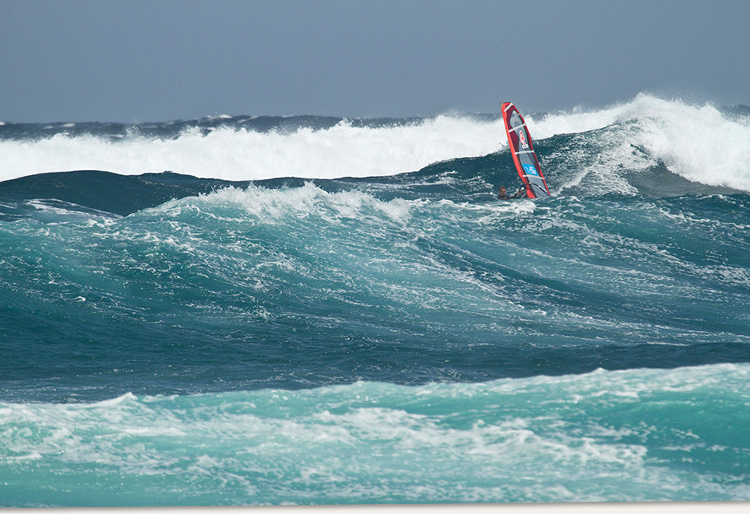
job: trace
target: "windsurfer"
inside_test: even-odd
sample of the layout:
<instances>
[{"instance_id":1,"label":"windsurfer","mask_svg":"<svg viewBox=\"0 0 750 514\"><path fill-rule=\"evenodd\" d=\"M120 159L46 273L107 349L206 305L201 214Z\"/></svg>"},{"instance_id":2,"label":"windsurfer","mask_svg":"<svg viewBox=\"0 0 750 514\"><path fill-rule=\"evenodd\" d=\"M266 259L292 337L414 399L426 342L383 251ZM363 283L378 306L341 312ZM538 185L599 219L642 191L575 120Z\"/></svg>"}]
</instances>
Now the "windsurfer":
<instances>
[{"instance_id":1,"label":"windsurfer","mask_svg":"<svg viewBox=\"0 0 750 514\"><path fill-rule=\"evenodd\" d=\"M507 200L527 197L526 191L526 187L522 184L520 188L514 195L508 196L505 187L501 185L499 188L498 199Z\"/></svg>"}]
</instances>

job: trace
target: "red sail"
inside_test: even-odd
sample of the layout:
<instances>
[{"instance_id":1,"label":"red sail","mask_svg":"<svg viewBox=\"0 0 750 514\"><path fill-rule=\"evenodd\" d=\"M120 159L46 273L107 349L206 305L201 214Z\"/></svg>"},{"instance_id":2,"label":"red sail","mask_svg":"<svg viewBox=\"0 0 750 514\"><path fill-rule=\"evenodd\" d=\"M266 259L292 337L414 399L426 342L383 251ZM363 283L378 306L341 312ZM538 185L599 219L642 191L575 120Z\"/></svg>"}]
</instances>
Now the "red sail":
<instances>
[{"instance_id":1,"label":"red sail","mask_svg":"<svg viewBox=\"0 0 750 514\"><path fill-rule=\"evenodd\" d=\"M518 110L512 103L507 102L502 104L502 113L511 152L518 173L526 189L528 198L545 198L551 196L544 177L537 157L533 149L532 140L524 119Z\"/></svg>"}]
</instances>

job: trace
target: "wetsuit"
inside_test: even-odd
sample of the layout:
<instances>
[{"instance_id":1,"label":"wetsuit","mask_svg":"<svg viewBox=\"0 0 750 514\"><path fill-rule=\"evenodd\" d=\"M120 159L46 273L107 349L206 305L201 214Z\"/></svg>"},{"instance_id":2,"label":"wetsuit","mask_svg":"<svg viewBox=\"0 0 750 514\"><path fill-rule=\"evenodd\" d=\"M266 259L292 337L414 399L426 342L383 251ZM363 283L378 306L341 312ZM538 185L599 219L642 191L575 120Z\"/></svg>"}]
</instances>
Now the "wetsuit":
<instances>
[{"instance_id":1,"label":"wetsuit","mask_svg":"<svg viewBox=\"0 0 750 514\"><path fill-rule=\"evenodd\" d=\"M512 199L523 198L527 196L526 189L526 188L523 184L518 191L518 192L511 196L499 196L498 198L502 200L508 200Z\"/></svg>"}]
</instances>

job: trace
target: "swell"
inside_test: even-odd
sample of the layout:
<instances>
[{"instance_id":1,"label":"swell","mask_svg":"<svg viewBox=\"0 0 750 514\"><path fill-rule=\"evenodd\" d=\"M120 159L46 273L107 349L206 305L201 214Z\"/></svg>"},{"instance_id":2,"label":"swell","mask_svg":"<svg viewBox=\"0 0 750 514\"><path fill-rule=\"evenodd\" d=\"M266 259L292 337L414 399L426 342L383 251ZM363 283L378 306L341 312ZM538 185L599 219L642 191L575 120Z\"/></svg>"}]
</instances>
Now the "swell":
<instances>
[{"instance_id":1,"label":"swell","mask_svg":"<svg viewBox=\"0 0 750 514\"><path fill-rule=\"evenodd\" d=\"M497 115L448 115L424 119L378 120L346 120L322 117L226 117L138 126L93 123L36 125L10 124L0 125L0 179L6 180L48 172L99 169L123 175L138 175L168 171L203 178L238 182L291 177L314 179L387 176L416 171L435 163L450 160L461 168L475 161L474 175L486 175L496 153L502 162L508 161L501 122ZM527 120L538 147L544 169L556 194L637 194L673 196L711 191L750 191L750 121L743 107L719 109L710 104L698 105L641 94L631 101L597 110L528 115Z\"/></svg>"},{"instance_id":2,"label":"swell","mask_svg":"<svg viewBox=\"0 0 750 514\"><path fill-rule=\"evenodd\" d=\"M324 118L265 119L221 118L135 128L102 124L2 125L3 169L30 175L0 182L0 341L2 392L0 407L0 501L5 507L361 503L748 500L747 436L750 260L746 109L724 110L643 96L600 111L527 116L554 197L546 202L497 202L496 186L518 180L494 117L359 122ZM111 172L36 173L65 162L79 170L78 154L96 154ZM728 146L715 166L701 126ZM160 173L170 153L180 158L175 173ZM427 146L446 149L410 157L411 150ZM265 163L253 159L261 149L271 156Z\"/></svg>"},{"instance_id":3,"label":"swell","mask_svg":"<svg viewBox=\"0 0 750 514\"><path fill-rule=\"evenodd\" d=\"M2 506L87 506L293 504L616 501L734 501L750 499L746 435L749 368L747 364L707 366L669 370L598 371L584 375L501 380L476 384L431 384L408 386L371 382L294 391L274 389L191 396L137 396L130 394L96 403L63 404L41 403L26 404L0 403L0 423L5 433L0 446L0 478L6 486ZM44 483L45 488L27 488L28 483Z\"/></svg>"},{"instance_id":4,"label":"swell","mask_svg":"<svg viewBox=\"0 0 750 514\"><path fill-rule=\"evenodd\" d=\"M386 175L417 169L433 162L458 156L487 154L496 147L501 127L497 120L489 121L482 117L441 116L436 118L417 120L406 119L392 122L338 120L334 125L324 118L315 118L311 124L304 119L278 119L276 127L266 130L247 127L240 119L215 126L201 122L183 125L176 134L170 124L163 124L167 134L142 133L140 128L108 136L84 131L78 134L63 131L47 136L42 128L28 138L0 138L2 180L51 171L69 171L87 169L99 169L127 175L136 175L148 172L172 171L199 177L239 181L285 177L322 178Z\"/></svg>"},{"instance_id":5,"label":"swell","mask_svg":"<svg viewBox=\"0 0 750 514\"><path fill-rule=\"evenodd\" d=\"M2 289L0 333L14 360L3 364L6 398L57 398L59 394L96 399L128 390L140 394L200 392L275 387L296 388L365 380L412 384L433 381L484 381L496 378L579 373L599 368L669 367L748 360L748 286L747 195L652 200L624 197L595 199L557 198L545 203L469 202L405 194L394 182L363 191L352 185L326 190L310 183L302 186L229 188L176 200L120 218L91 214L66 218L55 210L53 222L30 217L0 224Z\"/></svg>"}]
</instances>

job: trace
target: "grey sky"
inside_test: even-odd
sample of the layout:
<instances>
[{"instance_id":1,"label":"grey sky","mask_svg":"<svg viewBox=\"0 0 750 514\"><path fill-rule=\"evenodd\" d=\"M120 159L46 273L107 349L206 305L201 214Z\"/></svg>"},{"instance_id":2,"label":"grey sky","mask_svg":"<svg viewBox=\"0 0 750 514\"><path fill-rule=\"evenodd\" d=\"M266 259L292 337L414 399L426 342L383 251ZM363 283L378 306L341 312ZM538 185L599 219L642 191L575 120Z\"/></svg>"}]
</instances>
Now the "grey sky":
<instances>
[{"instance_id":1,"label":"grey sky","mask_svg":"<svg viewBox=\"0 0 750 514\"><path fill-rule=\"evenodd\" d=\"M723 104L750 104L750 0L671 0L461 1L372 0L368 1L96 0L61 1L37 0L0 0L0 120L23 122L68 121L161 121L219 114L316 114L355 117L430 115L445 112L497 112L501 100L513 100L526 111L566 109L577 105L591 107L632 99L639 91Z\"/></svg>"}]
</instances>

